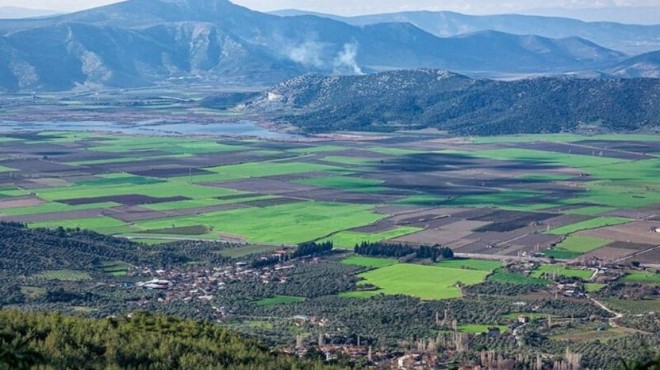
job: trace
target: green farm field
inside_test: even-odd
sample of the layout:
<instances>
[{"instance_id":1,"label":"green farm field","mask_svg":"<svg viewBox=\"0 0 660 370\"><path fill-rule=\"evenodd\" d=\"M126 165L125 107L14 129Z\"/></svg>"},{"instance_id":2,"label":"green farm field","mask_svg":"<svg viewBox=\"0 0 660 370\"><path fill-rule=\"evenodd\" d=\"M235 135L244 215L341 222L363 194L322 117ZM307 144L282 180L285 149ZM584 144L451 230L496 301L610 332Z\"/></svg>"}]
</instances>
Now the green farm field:
<instances>
[{"instance_id":1,"label":"green farm field","mask_svg":"<svg viewBox=\"0 0 660 370\"><path fill-rule=\"evenodd\" d=\"M267 140L200 137L166 137L84 133L51 132L40 134L14 134L0 137L0 221L26 222L30 227L86 228L103 233L134 238L160 244L162 237L236 241L276 246L331 239L337 248L350 249L357 243L394 240L415 245L444 245L460 253L467 244L471 254L512 256L541 250L558 259L572 259L606 246L605 241L627 242L614 237L588 237L574 234L584 230L594 233L605 226L633 224L652 216L652 208L660 205L660 156L659 140L653 135L539 135L455 140L437 136L408 134L406 141L398 143L390 138L346 141L328 139L310 142L304 140L272 142ZM462 262L439 266L480 271L496 270L499 262ZM15 153L32 154L32 159L16 159ZM207 229L204 234L186 232L195 227ZM496 273L491 279L508 279L513 277Z\"/></svg>"},{"instance_id":2,"label":"green farm field","mask_svg":"<svg viewBox=\"0 0 660 370\"><path fill-rule=\"evenodd\" d=\"M575 232L584 230L595 229L607 226L623 224L629 222L630 220L625 218L615 217L600 217L592 220L580 222L551 230L550 233L557 235L571 234ZM570 247L574 247L573 243L571 243Z\"/></svg>"},{"instance_id":3,"label":"green farm field","mask_svg":"<svg viewBox=\"0 0 660 370\"><path fill-rule=\"evenodd\" d=\"M380 287L382 293L391 295L396 294L408 295L426 300L459 298L462 296L461 291L457 284L473 285L484 281L489 272L483 271L475 271L441 267L406 264L396 264L360 274L364 282Z\"/></svg>"},{"instance_id":4,"label":"green farm field","mask_svg":"<svg viewBox=\"0 0 660 370\"><path fill-rule=\"evenodd\" d=\"M150 229L156 229L165 228L171 225L178 227L202 224L233 235L243 235L248 236L248 241L256 243L276 243L293 244L321 238L335 231L370 224L377 221L382 217L371 212L372 207L337 203L327 203L308 201L308 202L252 209L241 209L224 212L217 212L182 218L174 218L161 221L146 221L138 224L141 228Z\"/></svg>"},{"instance_id":5,"label":"green farm field","mask_svg":"<svg viewBox=\"0 0 660 370\"><path fill-rule=\"evenodd\" d=\"M65 220L57 221L48 221L31 223L29 227L36 228L53 228L60 227L72 229L77 229L75 228L94 230L103 233L109 234L126 233L135 230L123 222L112 218L100 216L86 218Z\"/></svg>"},{"instance_id":6,"label":"green farm field","mask_svg":"<svg viewBox=\"0 0 660 370\"><path fill-rule=\"evenodd\" d=\"M592 283L587 283L586 285L585 283L585 288L588 293L592 293L600 291L606 287L606 284Z\"/></svg>"},{"instance_id":7,"label":"green farm field","mask_svg":"<svg viewBox=\"0 0 660 370\"><path fill-rule=\"evenodd\" d=\"M462 325L458 327L459 331L464 333L479 334L488 332L490 328L498 328L500 331L500 333L506 333L509 329L507 325L494 325L472 324L465 324L467 325Z\"/></svg>"},{"instance_id":8,"label":"green farm field","mask_svg":"<svg viewBox=\"0 0 660 370\"><path fill-rule=\"evenodd\" d=\"M569 235L567 238L557 245L553 250L546 252L547 255L560 259L570 259L578 257L583 254L602 247L612 242L611 240L588 237L577 235Z\"/></svg>"},{"instance_id":9,"label":"green farm field","mask_svg":"<svg viewBox=\"0 0 660 370\"><path fill-rule=\"evenodd\" d=\"M357 291L343 292L338 295L339 297L346 298L367 299L380 295L384 294L382 291L378 290L376 291Z\"/></svg>"},{"instance_id":10,"label":"green farm field","mask_svg":"<svg viewBox=\"0 0 660 370\"><path fill-rule=\"evenodd\" d=\"M627 274L623 279L624 281L634 283L644 283L651 284L660 285L660 273L649 271L632 271Z\"/></svg>"},{"instance_id":11,"label":"green farm field","mask_svg":"<svg viewBox=\"0 0 660 370\"><path fill-rule=\"evenodd\" d=\"M450 260L445 260L435 264L440 267L461 269L483 271L492 271L497 269L501 267L502 263L498 261L481 260L469 259L454 259Z\"/></svg>"},{"instance_id":12,"label":"green farm field","mask_svg":"<svg viewBox=\"0 0 660 370\"><path fill-rule=\"evenodd\" d=\"M380 268L398 264L398 262L396 259L386 258L377 258L358 256L352 256L343 260L342 263L349 265L353 265L371 268Z\"/></svg>"}]
</instances>

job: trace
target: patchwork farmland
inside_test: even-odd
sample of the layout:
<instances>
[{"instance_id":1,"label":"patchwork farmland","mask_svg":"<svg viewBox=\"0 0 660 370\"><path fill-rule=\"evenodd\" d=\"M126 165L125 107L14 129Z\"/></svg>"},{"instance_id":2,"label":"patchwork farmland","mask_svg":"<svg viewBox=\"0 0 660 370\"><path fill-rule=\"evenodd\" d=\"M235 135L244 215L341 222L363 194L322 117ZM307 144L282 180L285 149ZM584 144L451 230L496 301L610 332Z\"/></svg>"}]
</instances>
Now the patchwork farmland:
<instances>
[{"instance_id":1,"label":"patchwork farmland","mask_svg":"<svg viewBox=\"0 0 660 370\"><path fill-rule=\"evenodd\" d=\"M21 133L4 134L0 149L0 221L17 221L33 227L83 228L138 240L155 242L182 239L219 240L273 246L332 239L337 247L349 249L359 242L389 240L399 243L448 246L460 254L482 257L550 256L559 259L599 258L605 261L640 261L646 264L660 264L660 140L655 135L620 135L594 136L558 135L464 139L460 140L414 134L396 143L386 136L346 140L271 141L189 137L126 136L109 134L52 132L43 134ZM398 275L406 275L405 267L383 267L397 270ZM396 292L399 287L382 287ZM375 277L365 274L367 282Z\"/></svg>"}]
</instances>

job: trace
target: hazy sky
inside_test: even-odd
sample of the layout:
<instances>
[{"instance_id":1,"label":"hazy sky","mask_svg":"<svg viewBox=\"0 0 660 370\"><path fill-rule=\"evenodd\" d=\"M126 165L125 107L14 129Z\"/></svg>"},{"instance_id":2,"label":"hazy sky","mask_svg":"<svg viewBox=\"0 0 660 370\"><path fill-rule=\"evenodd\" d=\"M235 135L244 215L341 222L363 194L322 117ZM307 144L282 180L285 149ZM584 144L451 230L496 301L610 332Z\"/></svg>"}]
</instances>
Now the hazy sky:
<instances>
[{"instance_id":1,"label":"hazy sky","mask_svg":"<svg viewBox=\"0 0 660 370\"><path fill-rule=\"evenodd\" d=\"M504 13L551 6L555 8L594 8L620 6L660 6L660 0L556 0L549 2L545 0L235 0L236 3L258 10L266 11L289 8L293 8L348 15L424 9L429 10L450 10L475 14ZM11 6L68 11L89 8L116 2L118 0L0 0L0 6Z\"/></svg>"}]
</instances>

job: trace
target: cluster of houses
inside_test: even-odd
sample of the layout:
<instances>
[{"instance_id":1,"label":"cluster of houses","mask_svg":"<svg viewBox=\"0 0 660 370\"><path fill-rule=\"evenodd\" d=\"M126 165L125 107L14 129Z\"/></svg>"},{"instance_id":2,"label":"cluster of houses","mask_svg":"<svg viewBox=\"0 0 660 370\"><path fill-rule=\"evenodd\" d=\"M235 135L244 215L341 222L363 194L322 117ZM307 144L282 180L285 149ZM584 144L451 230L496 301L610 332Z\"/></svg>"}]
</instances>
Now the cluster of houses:
<instances>
[{"instance_id":1,"label":"cluster of houses","mask_svg":"<svg viewBox=\"0 0 660 370\"><path fill-rule=\"evenodd\" d=\"M629 264L617 263L605 263L597 258L593 258L588 260L576 261L565 265L570 268L589 270L593 272L593 276L589 280L589 282L606 284L617 280L626 274L626 272L635 270L644 271L644 267L634 267ZM519 273L525 276L530 276L541 264L535 261L521 261L511 263L507 265L507 270L511 272Z\"/></svg>"},{"instance_id":2,"label":"cluster of houses","mask_svg":"<svg viewBox=\"0 0 660 370\"><path fill-rule=\"evenodd\" d=\"M197 268L193 266L184 269L178 268L155 270L149 267L138 267L129 272L129 276L141 280L134 284L136 288L162 291L163 293L158 300L162 302L180 301L187 302L199 301L208 302L213 301L219 291L225 289L227 285L233 282L244 280L250 280L259 281L263 284L272 284L285 283L288 279L287 272L296 266L291 262L258 268L251 268L247 263L239 262L232 265L216 267L201 267Z\"/></svg>"},{"instance_id":3,"label":"cluster of houses","mask_svg":"<svg viewBox=\"0 0 660 370\"><path fill-rule=\"evenodd\" d=\"M412 350L408 352L396 351L391 351L383 349L375 350L372 346L357 344L325 344L322 334L319 337L318 349L323 355L326 361L331 361L336 360L340 357L347 357L353 360L365 361L371 368L388 369L406 369L424 370L437 369L439 364L439 356L421 351ZM308 354L309 347L298 343L297 347L291 347L285 348L282 352L289 355L302 357Z\"/></svg>"}]
</instances>

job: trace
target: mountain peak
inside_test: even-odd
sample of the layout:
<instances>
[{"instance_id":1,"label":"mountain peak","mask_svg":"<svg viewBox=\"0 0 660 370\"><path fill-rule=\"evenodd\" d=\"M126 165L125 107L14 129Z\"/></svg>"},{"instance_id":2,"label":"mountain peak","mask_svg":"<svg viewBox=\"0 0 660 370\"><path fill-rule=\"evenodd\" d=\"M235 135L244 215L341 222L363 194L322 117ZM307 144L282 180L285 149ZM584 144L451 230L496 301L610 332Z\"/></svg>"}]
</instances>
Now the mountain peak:
<instances>
[{"instance_id":1,"label":"mountain peak","mask_svg":"<svg viewBox=\"0 0 660 370\"><path fill-rule=\"evenodd\" d=\"M195 22L221 23L223 19L234 18L243 18L247 13L251 15L257 13L237 5L227 0L129 0L60 17L59 22L72 22L92 24L102 26L125 27L140 27L171 22Z\"/></svg>"},{"instance_id":2,"label":"mountain peak","mask_svg":"<svg viewBox=\"0 0 660 370\"><path fill-rule=\"evenodd\" d=\"M192 9L213 9L232 7L240 7L227 0L151 0L157 2L174 4L178 6L187 8Z\"/></svg>"}]
</instances>

